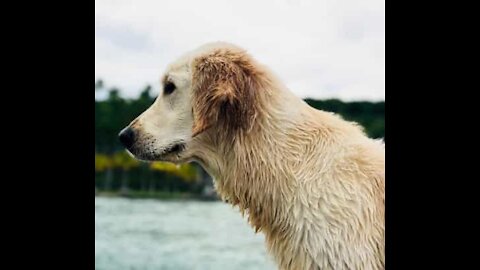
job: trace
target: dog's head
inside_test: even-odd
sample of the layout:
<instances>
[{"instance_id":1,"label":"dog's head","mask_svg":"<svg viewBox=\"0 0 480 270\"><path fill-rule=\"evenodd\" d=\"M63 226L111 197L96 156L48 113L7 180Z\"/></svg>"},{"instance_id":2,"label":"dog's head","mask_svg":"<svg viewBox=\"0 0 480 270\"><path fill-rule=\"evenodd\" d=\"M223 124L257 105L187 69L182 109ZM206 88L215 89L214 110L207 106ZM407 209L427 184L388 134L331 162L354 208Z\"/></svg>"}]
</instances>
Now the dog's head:
<instances>
[{"instance_id":1,"label":"dog's head","mask_svg":"<svg viewBox=\"0 0 480 270\"><path fill-rule=\"evenodd\" d=\"M121 143L137 158L145 160L161 160L175 162L181 162L189 160L195 154L189 151L193 144L200 142L196 138L207 132L214 133L225 137L250 130L257 115L256 106L256 90L259 82L255 79L258 72L255 68L251 58L241 49L232 45L223 43L215 43L205 45L194 51L182 57L168 67L161 80L162 90L151 107L129 124L119 135Z\"/></svg>"}]
</instances>

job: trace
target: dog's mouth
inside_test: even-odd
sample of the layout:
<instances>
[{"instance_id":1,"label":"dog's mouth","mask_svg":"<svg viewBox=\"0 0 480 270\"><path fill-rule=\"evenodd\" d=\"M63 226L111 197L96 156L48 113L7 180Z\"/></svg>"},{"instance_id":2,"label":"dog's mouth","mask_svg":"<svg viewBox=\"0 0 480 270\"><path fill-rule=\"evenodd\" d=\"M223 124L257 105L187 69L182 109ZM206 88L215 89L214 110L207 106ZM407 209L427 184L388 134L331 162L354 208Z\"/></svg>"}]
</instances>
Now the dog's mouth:
<instances>
[{"instance_id":1,"label":"dog's mouth","mask_svg":"<svg viewBox=\"0 0 480 270\"><path fill-rule=\"evenodd\" d=\"M160 155L161 156L177 155L185 150L185 143L181 142L177 143L176 143L164 149Z\"/></svg>"},{"instance_id":2,"label":"dog's mouth","mask_svg":"<svg viewBox=\"0 0 480 270\"><path fill-rule=\"evenodd\" d=\"M186 143L182 141L178 141L170 144L163 148L158 150L147 147L134 147L128 150L132 155L138 159L145 161L166 161L173 162L177 161L181 159L181 154L186 148Z\"/></svg>"}]
</instances>

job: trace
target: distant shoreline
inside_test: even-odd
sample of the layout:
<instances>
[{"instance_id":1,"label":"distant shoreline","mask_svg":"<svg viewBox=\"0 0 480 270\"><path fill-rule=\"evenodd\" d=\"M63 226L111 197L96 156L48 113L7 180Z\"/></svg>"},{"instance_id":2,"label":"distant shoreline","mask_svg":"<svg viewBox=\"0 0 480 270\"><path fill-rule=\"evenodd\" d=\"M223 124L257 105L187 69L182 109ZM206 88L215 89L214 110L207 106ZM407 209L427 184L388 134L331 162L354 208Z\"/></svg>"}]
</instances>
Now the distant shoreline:
<instances>
[{"instance_id":1,"label":"distant shoreline","mask_svg":"<svg viewBox=\"0 0 480 270\"><path fill-rule=\"evenodd\" d=\"M126 192L118 191L95 191L95 197L114 198L142 199L170 200L176 200L209 201L219 201L220 199L215 195L207 196L198 194L177 192L165 192L157 191L153 192L143 191L130 191Z\"/></svg>"}]
</instances>

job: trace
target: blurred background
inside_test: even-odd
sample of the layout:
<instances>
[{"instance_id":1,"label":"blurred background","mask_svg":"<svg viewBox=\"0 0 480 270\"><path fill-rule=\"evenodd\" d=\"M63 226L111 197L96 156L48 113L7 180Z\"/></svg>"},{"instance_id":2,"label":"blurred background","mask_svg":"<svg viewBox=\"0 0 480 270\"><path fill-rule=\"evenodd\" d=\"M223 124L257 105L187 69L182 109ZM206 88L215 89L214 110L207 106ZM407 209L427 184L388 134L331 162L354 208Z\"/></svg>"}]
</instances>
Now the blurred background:
<instances>
[{"instance_id":1,"label":"blurred background","mask_svg":"<svg viewBox=\"0 0 480 270\"><path fill-rule=\"evenodd\" d=\"M197 164L183 164L179 166L164 162L142 163L130 157L119 144L117 137L118 132L152 104L159 91L161 74L169 63L185 52L211 41L228 41L245 48L256 58L276 72L293 92L315 108L338 113L346 119L361 123L371 138L384 138L385 88L385 17L383 0L354 1L350 0L325 1L287 0L253 1L202 1L96 0L95 10L95 269L275 269L272 259L267 255L261 233L256 235L236 209L218 200L210 176Z\"/></svg>"}]
</instances>

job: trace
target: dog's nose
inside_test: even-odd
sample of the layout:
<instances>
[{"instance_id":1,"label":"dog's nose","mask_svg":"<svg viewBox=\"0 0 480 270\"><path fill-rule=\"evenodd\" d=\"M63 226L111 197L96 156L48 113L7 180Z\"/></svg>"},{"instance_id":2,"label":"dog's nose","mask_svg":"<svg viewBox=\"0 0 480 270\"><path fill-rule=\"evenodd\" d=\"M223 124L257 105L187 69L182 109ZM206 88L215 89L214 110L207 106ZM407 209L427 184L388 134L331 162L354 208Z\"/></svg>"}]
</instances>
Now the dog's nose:
<instances>
[{"instance_id":1,"label":"dog's nose","mask_svg":"<svg viewBox=\"0 0 480 270\"><path fill-rule=\"evenodd\" d=\"M119 138L120 142L127 148L130 148L133 144L135 139L135 135L133 130L129 127L124 128L119 134Z\"/></svg>"}]
</instances>

